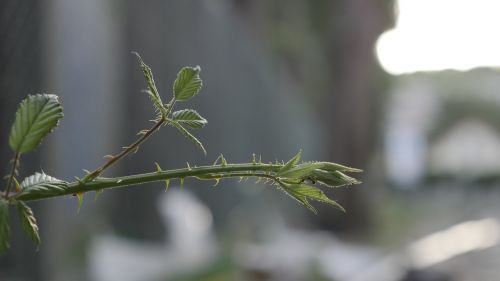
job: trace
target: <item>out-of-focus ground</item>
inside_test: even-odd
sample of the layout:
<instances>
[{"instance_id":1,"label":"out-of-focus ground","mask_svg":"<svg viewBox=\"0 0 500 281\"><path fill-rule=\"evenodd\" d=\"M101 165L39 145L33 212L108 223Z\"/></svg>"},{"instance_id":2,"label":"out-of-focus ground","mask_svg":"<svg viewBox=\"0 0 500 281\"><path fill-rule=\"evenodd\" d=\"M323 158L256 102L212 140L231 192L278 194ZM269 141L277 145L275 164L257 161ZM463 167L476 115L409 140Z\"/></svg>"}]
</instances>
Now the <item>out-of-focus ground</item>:
<instances>
[{"instance_id":1,"label":"out-of-focus ground","mask_svg":"<svg viewBox=\"0 0 500 281\"><path fill-rule=\"evenodd\" d=\"M11 250L0 259L0 280L84 280L107 281L214 280L450 281L497 281L500 274L500 206L500 101L496 27L498 7L493 1L410 0L390 1L283 1L226 0L222 1L68 1L0 1L0 155L2 172L7 173L11 155L6 141L18 102L28 94L43 92L60 95L66 117L35 153L22 157L21 176L42 170L58 178L69 180L101 164L103 155L113 153L134 140L136 132L148 126L154 113L147 96L140 92L146 85L131 51L138 51L153 70L158 87L166 100L177 71L184 65L201 65L204 88L192 102L180 105L197 109L210 123L196 134L209 150L206 157L175 131L164 128L136 153L109 171L108 176L154 171L156 161L165 169L212 163L221 152L231 162L250 162L253 152L265 161L286 160L303 148L303 159L333 161L364 169L363 184L327 192L347 209L347 214L323 205L316 216L272 187L250 181L223 181L215 188L211 182L187 181L183 192L175 183L167 193L159 183L106 192L95 202L89 193L79 214L75 198L62 198L32 203L40 225L43 243L37 251L15 223Z\"/></svg>"}]
</instances>

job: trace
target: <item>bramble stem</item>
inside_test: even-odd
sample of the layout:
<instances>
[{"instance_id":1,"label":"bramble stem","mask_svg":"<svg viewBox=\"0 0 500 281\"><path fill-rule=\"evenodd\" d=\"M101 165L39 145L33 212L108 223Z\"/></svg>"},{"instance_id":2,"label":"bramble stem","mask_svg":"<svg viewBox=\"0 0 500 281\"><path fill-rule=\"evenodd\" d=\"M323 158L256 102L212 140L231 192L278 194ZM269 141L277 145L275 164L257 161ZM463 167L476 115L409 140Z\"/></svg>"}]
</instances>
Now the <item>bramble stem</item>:
<instances>
[{"instance_id":1,"label":"bramble stem","mask_svg":"<svg viewBox=\"0 0 500 281\"><path fill-rule=\"evenodd\" d=\"M118 154L111 156L107 162L100 167L95 170L87 175L81 182L89 182L100 176L105 170L129 154L137 150L142 143L146 141L149 137L163 125L170 121L168 118L176 102L175 96L169 102L167 111L165 116L163 116L148 130L137 140L132 144L124 149Z\"/></svg>"},{"instance_id":2,"label":"bramble stem","mask_svg":"<svg viewBox=\"0 0 500 281\"><path fill-rule=\"evenodd\" d=\"M16 151L12 165L11 173L10 173L9 177L5 194L5 198L8 199L10 191L16 172L20 157L20 153Z\"/></svg>"},{"instance_id":3,"label":"bramble stem","mask_svg":"<svg viewBox=\"0 0 500 281\"><path fill-rule=\"evenodd\" d=\"M99 177L89 182L76 182L68 183L67 187L64 191L55 193L34 194L26 193L19 193L13 196L14 199L24 201L30 201L75 194L85 192L142 184L152 182L193 177L197 177L201 179L214 179L232 177L262 177L276 179L275 173L284 165L280 164L262 164L246 163L244 164L232 164L212 166L204 166L162 171L111 178L105 178Z\"/></svg>"},{"instance_id":4,"label":"bramble stem","mask_svg":"<svg viewBox=\"0 0 500 281\"><path fill-rule=\"evenodd\" d=\"M147 140L150 136L164 124L166 120L165 118L162 118L159 120L137 140L132 144L124 149L118 154L111 156L106 163L89 174L81 182L90 182L102 174L106 169L110 167L118 161L126 156L132 152L136 151L143 142Z\"/></svg>"}]
</instances>

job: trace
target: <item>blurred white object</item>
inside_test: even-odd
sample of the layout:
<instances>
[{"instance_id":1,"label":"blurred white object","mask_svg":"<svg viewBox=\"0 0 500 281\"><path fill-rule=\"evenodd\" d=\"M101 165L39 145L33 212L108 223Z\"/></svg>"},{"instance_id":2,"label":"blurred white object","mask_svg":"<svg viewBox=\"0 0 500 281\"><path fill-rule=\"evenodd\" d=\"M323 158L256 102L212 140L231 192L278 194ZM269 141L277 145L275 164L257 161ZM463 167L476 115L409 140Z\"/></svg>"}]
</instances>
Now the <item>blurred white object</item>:
<instances>
[{"instance_id":1,"label":"blurred white object","mask_svg":"<svg viewBox=\"0 0 500 281\"><path fill-rule=\"evenodd\" d=\"M416 268L425 268L447 260L459 255L472 251L485 249L497 245L500 238L500 224L493 217L481 220L464 222L453 226L447 229L434 233L414 242L408 247L406 255L410 258L411 264Z\"/></svg>"},{"instance_id":2,"label":"blurred white object","mask_svg":"<svg viewBox=\"0 0 500 281\"><path fill-rule=\"evenodd\" d=\"M483 250L498 245L500 238L500 224L495 218L486 218L480 220L466 221L426 236L412 243L407 247L402 250L386 256L377 258L368 264L361 265L356 273L347 278L337 279L343 281L396 281L401 280L407 269L424 269L449 260L472 251Z\"/></svg>"},{"instance_id":3,"label":"blurred white object","mask_svg":"<svg viewBox=\"0 0 500 281\"><path fill-rule=\"evenodd\" d=\"M476 177L499 174L500 168L500 136L495 128L482 121L474 119L466 119L456 124L441 136L432 146L430 150L430 171L434 174L443 174L452 175L459 178L468 177Z\"/></svg>"},{"instance_id":4,"label":"blurred white object","mask_svg":"<svg viewBox=\"0 0 500 281\"><path fill-rule=\"evenodd\" d=\"M380 255L374 249L357 245L346 243L338 240L332 235L328 233L319 231L313 232L289 229L284 229L274 234L272 238L266 242L257 244L257 243L242 242L235 248L234 257L242 267L252 270L262 271L271 274L273 281L283 280L284 281L304 280L307 276L312 265L318 264L322 273L327 276L335 280L346 280L346 277L351 276L358 271L360 267L365 266L378 257Z\"/></svg>"},{"instance_id":5,"label":"blurred white object","mask_svg":"<svg viewBox=\"0 0 500 281\"><path fill-rule=\"evenodd\" d=\"M346 281L397 281L404 277L408 269L425 269L469 252L486 249L498 245L500 238L500 224L496 219L488 218L480 220L466 221L426 236L412 243L398 251L385 255L375 248L347 243L339 240L329 233L300 231L286 228L274 234L272 238L263 243L257 243L241 242L235 249L234 255L237 262L244 268L269 273L273 281L285 281L304 280L309 272L311 265L318 265L320 271L324 276L333 280Z\"/></svg>"},{"instance_id":6,"label":"blurred white object","mask_svg":"<svg viewBox=\"0 0 500 281\"><path fill-rule=\"evenodd\" d=\"M427 135L429 128L431 128L439 110L440 101L436 96L432 87L426 80L415 79L408 82L399 84L395 89L387 103L387 109L384 147L385 163L385 167L388 178L400 188L410 189L416 187L422 180L426 171L426 158L428 150Z\"/></svg>"},{"instance_id":7,"label":"blurred white object","mask_svg":"<svg viewBox=\"0 0 500 281\"><path fill-rule=\"evenodd\" d=\"M497 28L500 24L500 18L498 14L500 7L500 2L492 0L397 0L397 18L395 28L385 32L379 37L376 48L377 56L383 68L389 73L395 75L420 71L439 71L450 69L465 71L479 67L500 67L500 57L497 52L500 47L500 37L496 36Z\"/></svg>"},{"instance_id":8,"label":"blurred white object","mask_svg":"<svg viewBox=\"0 0 500 281\"><path fill-rule=\"evenodd\" d=\"M165 225L170 234L170 240L168 244L156 244L129 240L113 235L102 236L93 238L90 247L88 262L93 279L99 281L143 281L164 279L183 272L194 270L207 264L217 255L217 245L212 233L212 216L210 210L196 199L193 195L186 191L171 190L160 197L158 207Z\"/></svg>"}]
</instances>

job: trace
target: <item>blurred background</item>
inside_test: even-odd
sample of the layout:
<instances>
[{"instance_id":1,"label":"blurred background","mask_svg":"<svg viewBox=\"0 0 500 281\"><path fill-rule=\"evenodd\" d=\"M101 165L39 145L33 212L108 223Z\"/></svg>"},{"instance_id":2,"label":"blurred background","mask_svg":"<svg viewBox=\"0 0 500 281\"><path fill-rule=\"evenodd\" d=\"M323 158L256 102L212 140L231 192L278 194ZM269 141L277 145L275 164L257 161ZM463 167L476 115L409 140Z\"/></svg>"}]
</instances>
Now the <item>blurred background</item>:
<instances>
[{"instance_id":1,"label":"blurred background","mask_svg":"<svg viewBox=\"0 0 500 281\"><path fill-rule=\"evenodd\" d=\"M42 170L57 178L70 180L103 163L102 156L113 153L136 138L136 132L149 126L154 113L147 96L139 92L147 86L131 51L138 51L155 74L156 84L166 100L177 71L184 65L201 65L204 85L201 94L184 106L197 109L210 123L202 130L195 132L209 150L206 157L175 131L164 128L134 154L106 173L111 176L154 171L154 161L166 168L211 164L221 152L229 162L249 162L253 152L265 161L286 160L303 148L303 159L332 161L364 169L362 185L326 191L347 209L347 214L320 204L317 217L272 187L250 181L224 181L214 188L211 182L186 181L183 192L176 182L167 193L160 183L104 192L95 202L93 194L87 194L78 215L76 198L58 198L32 204L41 229L42 244L38 250L23 233L14 217L12 249L0 259L0 280L73 280L118 281L223 280L438 281L497 281L500 274L500 204L500 73L500 40L498 34L500 3L492 0L305 1L293 0L256 1L242 0L126 1L1 0L0 8L0 153L2 173L8 173L11 153L6 142L17 105L27 94L50 93L59 95L65 110L65 119L36 152L22 157L21 177Z\"/></svg>"}]
</instances>

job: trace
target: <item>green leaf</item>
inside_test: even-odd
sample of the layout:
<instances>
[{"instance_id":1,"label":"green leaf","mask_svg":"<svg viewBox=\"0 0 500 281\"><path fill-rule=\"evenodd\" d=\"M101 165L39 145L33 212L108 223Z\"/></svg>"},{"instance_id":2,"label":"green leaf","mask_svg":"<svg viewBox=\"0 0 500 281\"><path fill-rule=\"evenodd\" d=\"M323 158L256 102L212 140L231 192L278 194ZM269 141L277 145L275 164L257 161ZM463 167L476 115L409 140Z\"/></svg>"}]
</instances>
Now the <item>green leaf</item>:
<instances>
[{"instance_id":1,"label":"green leaf","mask_svg":"<svg viewBox=\"0 0 500 281\"><path fill-rule=\"evenodd\" d=\"M286 178L300 179L308 176L311 175L314 170L323 167L322 163L314 162L309 162L298 165L297 165L292 168L282 172L278 172L278 176Z\"/></svg>"},{"instance_id":2,"label":"green leaf","mask_svg":"<svg viewBox=\"0 0 500 281\"><path fill-rule=\"evenodd\" d=\"M341 171L346 172L358 172L362 171L362 170L345 166L339 164L327 162L307 162L295 166L287 170L278 172L278 176L285 178L296 179L304 179L311 176L314 170L320 169L331 172Z\"/></svg>"},{"instance_id":3,"label":"green leaf","mask_svg":"<svg viewBox=\"0 0 500 281\"><path fill-rule=\"evenodd\" d=\"M205 119L194 110L192 109L185 109L173 112L172 116L174 120L181 124L184 124L194 129L198 129L202 128L207 124L207 120Z\"/></svg>"},{"instance_id":4,"label":"green leaf","mask_svg":"<svg viewBox=\"0 0 500 281\"><path fill-rule=\"evenodd\" d=\"M9 145L14 152L24 153L32 150L38 146L46 135L52 131L58 124L59 120L63 117L62 108L56 95L42 94L35 95L30 95L22 101L16 113L15 120L11 128L9 139Z\"/></svg>"},{"instance_id":5,"label":"green leaf","mask_svg":"<svg viewBox=\"0 0 500 281\"><path fill-rule=\"evenodd\" d=\"M57 196L64 193L64 192L68 187L68 183L55 178L43 173L38 172L33 175L26 178L21 182L21 186L22 192L14 196L19 200L40 199Z\"/></svg>"},{"instance_id":6,"label":"green leaf","mask_svg":"<svg viewBox=\"0 0 500 281\"><path fill-rule=\"evenodd\" d=\"M170 122L170 124L171 124L175 127L187 138L193 142L196 146L202 150L205 155L207 154L207 153L201 142L193 135L183 127L183 126L176 122Z\"/></svg>"},{"instance_id":7,"label":"green leaf","mask_svg":"<svg viewBox=\"0 0 500 281\"><path fill-rule=\"evenodd\" d=\"M297 165L300 160L302 152L302 150L298 150L300 151L291 159L278 171L278 175L282 174L290 170Z\"/></svg>"},{"instance_id":8,"label":"green leaf","mask_svg":"<svg viewBox=\"0 0 500 281\"><path fill-rule=\"evenodd\" d=\"M137 58L142 70L148 86L148 90L145 91L149 96L153 103L156 109L160 113L163 118L166 118L167 112L167 110L164 105L159 94L154 81L153 74L151 68L147 65L145 64L140 55L136 52L132 52Z\"/></svg>"},{"instance_id":9,"label":"green leaf","mask_svg":"<svg viewBox=\"0 0 500 281\"><path fill-rule=\"evenodd\" d=\"M17 202L17 208L22 227L25 232L33 241L37 246L41 243L41 240L39 234L39 230L38 228L36 219L30 207L25 203L21 201Z\"/></svg>"},{"instance_id":10,"label":"green leaf","mask_svg":"<svg viewBox=\"0 0 500 281\"><path fill-rule=\"evenodd\" d=\"M8 202L5 199L1 198L0 199L0 254L4 253L9 249L10 245L10 235L9 214Z\"/></svg>"},{"instance_id":11,"label":"green leaf","mask_svg":"<svg viewBox=\"0 0 500 281\"><path fill-rule=\"evenodd\" d=\"M294 199L311 211L315 214L318 214L318 212L316 208L309 203L311 202L308 201L306 196L299 194L291 192L288 192L287 188L281 186L281 190Z\"/></svg>"},{"instance_id":12,"label":"green leaf","mask_svg":"<svg viewBox=\"0 0 500 281\"><path fill-rule=\"evenodd\" d=\"M311 178L313 180L319 182L319 183L329 187L339 187L349 185L357 184L362 183L354 178L346 175L341 172L337 171L332 172L319 169L313 171Z\"/></svg>"},{"instance_id":13,"label":"green leaf","mask_svg":"<svg viewBox=\"0 0 500 281\"><path fill-rule=\"evenodd\" d=\"M327 197L322 191L315 187L302 184L294 184L288 185L283 187L285 191L293 197L300 201L298 198L305 199L309 199L325 203L332 205L336 207L345 213L345 209L341 205Z\"/></svg>"},{"instance_id":14,"label":"green leaf","mask_svg":"<svg viewBox=\"0 0 500 281\"><path fill-rule=\"evenodd\" d=\"M174 83L173 89L174 93L175 99L179 101L186 101L190 99L199 92L202 86L202 81L199 75L201 68L198 66L194 67L185 67L180 70Z\"/></svg>"},{"instance_id":15,"label":"green leaf","mask_svg":"<svg viewBox=\"0 0 500 281\"><path fill-rule=\"evenodd\" d=\"M349 172L362 172L363 170L355 168L349 167L335 163L327 162L318 162L316 163L321 163L322 165L321 169L328 171L332 171Z\"/></svg>"}]
</instances>

